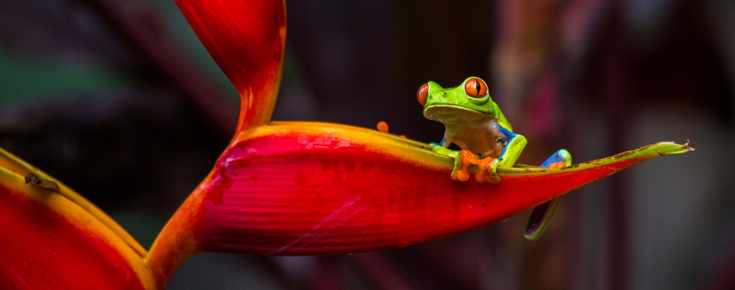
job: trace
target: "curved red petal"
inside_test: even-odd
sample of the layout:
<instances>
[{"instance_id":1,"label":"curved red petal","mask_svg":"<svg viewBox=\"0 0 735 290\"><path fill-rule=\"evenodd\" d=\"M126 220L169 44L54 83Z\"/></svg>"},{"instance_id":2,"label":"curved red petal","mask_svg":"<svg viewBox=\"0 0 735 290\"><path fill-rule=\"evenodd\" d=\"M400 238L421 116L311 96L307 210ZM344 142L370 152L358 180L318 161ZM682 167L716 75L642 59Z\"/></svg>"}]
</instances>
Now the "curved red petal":
<instances>
[{"instance_id":1,"label":"curved red petal","mask_svg":"<svg viewBox=\"0 0 735 290\"><path fill-rule=\"evenodd\" d=\"M0 228L0 245L2 261L0 265L0 289L151 289L154 285L150 274L139 255L122 240L92 215L57 193L40 189L30 185L24 185L21 177L11 177L12 173L0 168Z\"/></svg>"},{"instance_id":2,"label":"curved red petal","mask_svg":"<svg viewBox=\"0 0 735 290\"><path fill-rule=\"evenodd\" d=\"M421 148L419 143L370 130L330 124L278 123L257 129L249 139L236 141L220 158L214 170L176 214L180 227L189 230L201 251L232 252L271 255L329 255L395 248L426 242L464 233L507 218L588 183L640 162L660 155L657 147L608 159L562 169L526 169L504 168L500 171L502 182L498 184L479 184L472 179L467 182L452 181L450 174L453 163L450 159Z\"/></svg>"},{"instance_id":3,"label":"curved red petal","mask_svg":"<svg viewBox=\"0 0 735 290\"><path fill-rule=\"evenodd\" d=\"M210 54L237 89L241 98L241 111L238 132L249 129L269 121L276 101L285 46L286 26L285 6L283 0L251 0L247 1L231 0L175 0L178 6Z\"/></svg>"}]
</instances>

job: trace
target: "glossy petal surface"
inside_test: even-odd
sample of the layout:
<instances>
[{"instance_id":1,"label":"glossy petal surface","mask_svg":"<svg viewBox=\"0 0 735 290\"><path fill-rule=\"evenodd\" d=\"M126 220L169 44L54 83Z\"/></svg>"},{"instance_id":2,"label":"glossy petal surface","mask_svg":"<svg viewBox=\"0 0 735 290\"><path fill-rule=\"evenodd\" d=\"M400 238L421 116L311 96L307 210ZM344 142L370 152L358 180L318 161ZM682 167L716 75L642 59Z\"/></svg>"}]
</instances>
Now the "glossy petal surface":
<instances>
[{"instance_id":1,"label":"glossy petal surface","mask_svg":"<svg viewBox=\"0 0 735 290\"><path fill-rule=\"evenodd\" d=\"M214 170L185 204L178 214L184 215L203 251L225 251L271 255L330 255L396 248L443 238L467 232L507 218L595 180L605 177L627 167L657 156L688 151L688 147L671 143L661 143L606 159L559 169L525 168L500 168L501 184L479 184L472 179L467 182L453 181L449 176L454 161L430 151L428 145L372 130L333 124L292 122L278 122L260 128L247 138L235 141L221 157Z\"/></svg>"},{"instance_id":2,"label":"glossy petal surface","mask_svg":"<svg viewBox=\"0 0 735 290\"><path fill-rule=\"evenodd\" d=\"M152 280L139 255L118 236L95 217L71 201L55 192L24 184L22 177L0 167L0 239L0 289L152 289Z\"/></svg>"},{"instance_id":3,"label":"glossy petal surface","mask_svg":"<svg viewBox=\"0 0 735 290\"><path fill-rule=\"evenodd\" d=\"M60 181L5 150L0 147L0 168L10 171L18 175L23 176L29 173L33 173L41 178L55 182L59 188L59 194L78 206L88 214L92 215L95 219L99 220L105 227L109 229L129 246L141 257L145 256L146 251L137 241L109 216L103 211L89 201L78 193Z\"/></svg>"},{"instance_id":4,"label":"glossy petal surface","mask_svg":"<svg viewBox=\"0 0 735 290\"><path fill-rule=\"evenodd\" d=\"M180 9L212 57L238 90L241 100L241 110L238 132L244 131L269 121L276 101L281 74L281 68L284 54L286 30L286 19L284 2L280 0L261 0L245 1L223 0L212 1L198 0L175 0Z\"/></svg>"}]
</instances>

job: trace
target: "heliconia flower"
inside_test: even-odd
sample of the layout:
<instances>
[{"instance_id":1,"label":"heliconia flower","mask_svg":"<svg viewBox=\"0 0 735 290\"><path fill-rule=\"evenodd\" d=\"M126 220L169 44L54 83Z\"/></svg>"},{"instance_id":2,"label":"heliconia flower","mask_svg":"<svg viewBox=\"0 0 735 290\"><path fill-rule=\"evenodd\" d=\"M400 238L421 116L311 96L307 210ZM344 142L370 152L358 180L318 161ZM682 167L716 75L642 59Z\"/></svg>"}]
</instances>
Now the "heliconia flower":
<instances>
[{"instance_id":1,"label":"heliconia flower","mask_svg":"<svg viewBox=\"0 0 735 290\"><path fill-rule=\"evenodd\" d=\"M91 203L59 181L5 151L0 148L0 260L0 289L157 289L153 276L143 259L148 252L112 219ZM26 184L23 176L31 172L44 180L57 183L58 191Z\"/></svg>"},{"instance_id":2,"label":"heliconia flower","mask_svg":"<svg viewBox=\"0 0 735 290\"><path fill-rule=\"evenodd\" d=\"M211 55L236 87L241 97L241 115L234 138L217 161L212 171L184 202L165 227L148 252L102 211L58 181L4 151L0 155L0 243L3 261L0 265L0 288L57 289L163 289L176 270L188 257L203 252L232 252L263 255L331 255L389 249L427 242L468 232L507 218L630 166L658 156L691 151L687 145L659 143L604 159L557 169L530 167L498 168L501 183L457 182L450 178L454 160L432 152L430 145L374 130L336 124L305 122L270 122L281 76L286 30L285 10L283 1L177 0L178 5ZM23 184L23 175L34 172L41 179L58 183L59 191Z\"/></svg>"}]
</instances>

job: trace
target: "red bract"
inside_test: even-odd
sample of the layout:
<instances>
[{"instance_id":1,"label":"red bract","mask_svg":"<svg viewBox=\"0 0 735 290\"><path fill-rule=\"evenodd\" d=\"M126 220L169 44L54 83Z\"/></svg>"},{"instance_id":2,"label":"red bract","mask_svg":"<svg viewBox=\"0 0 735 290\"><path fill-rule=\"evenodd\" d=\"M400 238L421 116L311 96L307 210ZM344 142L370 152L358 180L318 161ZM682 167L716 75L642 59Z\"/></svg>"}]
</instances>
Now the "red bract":
<instances>
[{"instance_id":1,"label":"red bract","mask_svg":"<svg viewBox=\"0 0 735 290\"><path fill-rule=\"evenodd\" d=\"M4 249L2 255L3 263L0 263L0 289L60 289L69 286L71 282L76 284L75 289L111 289L120 288L139 289L143 288L139 278L120 252L104 240L104 236L86 224L76 224L58 213L45 209L43 204L18 191L5 186L0 186L0 219L3 223L0 227L0 249ZM42 193L36 197L43 197L50 194Z\"/></svg>"},{"instance_id":2,"label":"red bract","mask_svg":"<svg viewBox=\"0 0 735 290\"><path fill-rule=\"evenodd\" d=\"M626 153L616 157L561 169L525 168L501 168L502 183L496 184L454 181L448 176L454 162L423 148L429 146L374 131L330 124L290 122L278 122L258 129L243 140L237 140L222 156L210 175L184 204L176 218L181 219L202 251L222 251L269 255L330 255L396 248L447 237L470 231L510 217L583 185L614 173L624 168L661 155L688 150L686 146L662 143Z\"/></svg>"},{"instance_id":3,"label":"red bract","mask_svg":"<svg viewBox=\"0 0 735 290\"><path fill-rule=\"evenodd\" d=\"M180 9L210 54L237 89L241 98L241 111L237 132L242 132L270 121L277 96L285 47L286 25L285 5L283 1L273 0L245 1L199 1L175 0Z\"/></svg>"},{"instance_id":4,"label":"red bract","mask_svg":"<svg viewBox=\"0 0 735 290\"><path fill-rule=\"evenodd\" d=\"M142 258L145 252L131 237L107 216L83 198L58 181L59 191L55 192L39 187L24 184L23 174L33 172L45 179L54 179L15 158L0 148L0 222L0 256L3 261L0 265L0 289L153 289L154 282L150 271Z\"/></svg>"},{"instance_id":5,"label":"red bract","mask_svg":"<svg viewBox=\"0 0 735 290\"><path fill-rule=\"evenodd\" d=\"M267 255L330 255L396 248L461 234L507 218L591 182L643 161L659 156L691 151L686 145L660 143L604 159L560 169L528 168L499 168L500 184L479 184L474 181L458 182L451 179L453 159L432 152L430 145L378 131L336 124L301 122L270 122L281 74L286 25L283 1L177 0L179 6L212 56L237 88L241 98L241 115L235 137L217 161L212 171L175 213L148 252L106 215L60 182L0 149L0 246L5 252L0 270L0 285L4 288L90 288L163 289L177 268L190 256L203 252L233 252ZM31 172L60 185L58 192L22 184L22 176Z\"/></svg>"}]
</instances>

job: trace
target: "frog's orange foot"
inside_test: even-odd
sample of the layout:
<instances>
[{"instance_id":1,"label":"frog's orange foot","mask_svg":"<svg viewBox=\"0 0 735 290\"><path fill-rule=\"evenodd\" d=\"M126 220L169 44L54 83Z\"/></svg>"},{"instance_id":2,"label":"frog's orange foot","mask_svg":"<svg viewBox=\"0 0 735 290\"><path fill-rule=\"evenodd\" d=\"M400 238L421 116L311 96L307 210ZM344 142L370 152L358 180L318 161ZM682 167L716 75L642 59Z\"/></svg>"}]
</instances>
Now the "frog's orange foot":
<instances>
[{"instance_id":1,"label":"frog's orange foot","mask_svg":"<svg viewBox=\"0 0 735 290\"><path fill-rule=\"evenodd\" d=\"M452 178L453 180L457 180L463 182L469 180L470 174L470 165L479 163L477 156L468 150L460 150L459 153L460 162L459 169L456 173L453 171Z\"/></svg>"},{"instance_id":2,"label":"frog's orange foot","mask_svg":"<svg viewBox=\"0 0 735 290\"><path fill-rule=\"evenodd\" d=\"M497 159L490 157L481 160L478 165L479 169L476 175L476 181L479 183L489 182L493 183L497 183L500 181L494 173L493 171L497 166L497 162L493 162Z\"/></svg>"},{"instance_id":3,"label":"frog's orange foot","mask_svg":"<svg viewBox=\"0 0 735 290\"><path fill-rule=\"evenodd\" d=\"M567 167L567 164L564 162L555 162L557 163L552 163L548 168L550 169L563 168Z\"/></svg>"}]
</instances>

